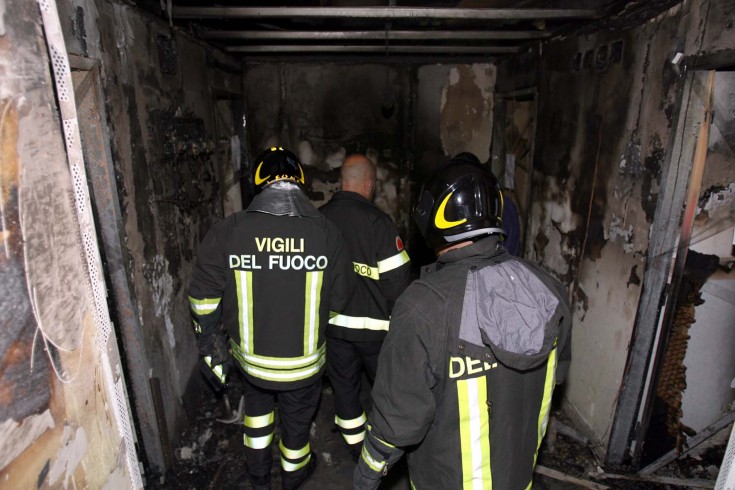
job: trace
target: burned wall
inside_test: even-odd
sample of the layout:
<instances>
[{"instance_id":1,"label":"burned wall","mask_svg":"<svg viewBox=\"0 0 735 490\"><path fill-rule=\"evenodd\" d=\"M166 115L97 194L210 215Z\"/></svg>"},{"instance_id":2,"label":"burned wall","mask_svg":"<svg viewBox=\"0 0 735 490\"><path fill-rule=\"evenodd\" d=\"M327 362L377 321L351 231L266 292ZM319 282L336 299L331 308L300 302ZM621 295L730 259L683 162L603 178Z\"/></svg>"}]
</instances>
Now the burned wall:
<instances>
[{"instance_id":1,"label":"burned wall","mask_svg":"<svg viewBox=\"0 0 735 490\"><path fill-rule=\"evenodd\" d=\"M0 340L0 480L6 488L139 488L141 482L130 432L117 345L104 302L96 302L95 294L105 290L96 273L101 265L92 240L88 244L90 216L86 195L80 191L84 176L67 156L64 138L72 146L74 120L67 117L62 124L58 102L74 105L69 85L57 94L50 66L68 77L68 67L53 4L11 0L3 3L4 16L0 20L0 148L2 155L0 170L0 286L2 293ZM55 47L53 63L46 52L52 39Z\"/></svg>"},{"instance_id":2,"label":"burned wall","mask_svg":"<svg viewBox=\"0 0 735 490\"><path fill-rule=\"evenodd\" d=\"M241 90L240 66L237 62L169 26L164 22L123 2L79 0L65 3L63 19L68 46L78 55L98 64L107 117L106 124L121 217L118 227L123 244L120 260L123 264L129 289L131 305L127 313L138 330L141 346L137 352L127 349L129 370L143 370L143 386L132 387L131 397L150 389L145 382L154 377L160 387L165 412L158 415L164 440L166 432L175 440L185 419L185 394L189 380L199 381L199 375L192 377L198 356L188 308L187 290L198 245L209 227L223 217L224 176L230 163L228 155L233 128L231 120L217 113L215 104L220 94L236 98ZM155 421L155 414L139 414Z\"/></svg>"},{"instance_id":3,"label":"burned wall","mask_svg":"<svg viewBox=\"0 0 735 490\"><path fill-rule=\"evenodd\" d=\"M392 217L404 235L408 225L409 196L408 169L410 165L410 124L411 114L409 69L396 65L368 64L271 64L248 64L245 76L245 88L247 100L248 132L253 156L271 146L283 146L297 153L306 167L310 198L317 206L325 203L338 188L338 169L347 154L364 153L378 166L375 203Z\"/></svg>"},{"instance_id":4,"label":"burned wall","mask_svg":"<svg viewBox=\"0 0 735 490\"><path fill-rule=\"evenodd\" d=\"M670 62L689 19L677 8L639 27L623 31L609 30L550 43L544 47L539 84L539 103L531 213L525 253L564 280L574 305L573 361L564 397L566 403L602 444L606 443L626 362L636 316L649 238L666 152L683 81L682 68Z\"/></svg>"}]
</instances>

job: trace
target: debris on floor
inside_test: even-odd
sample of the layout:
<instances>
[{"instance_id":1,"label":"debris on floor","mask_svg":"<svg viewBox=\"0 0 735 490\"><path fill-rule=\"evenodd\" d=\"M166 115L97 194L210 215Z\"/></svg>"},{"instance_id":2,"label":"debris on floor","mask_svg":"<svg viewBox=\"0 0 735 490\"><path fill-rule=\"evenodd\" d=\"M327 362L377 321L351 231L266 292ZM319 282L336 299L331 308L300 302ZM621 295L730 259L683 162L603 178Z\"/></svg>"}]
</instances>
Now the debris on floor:
<instances>
[{"instance_id":1,"label":"debris on floor","mask_svg":"<svg viewBox=\"0 0 735 490\"><path fill-rule=\"evenodd\" d=\"M549 425L548 431L539 453L533 490L557 490L583 488L598 490L610 489L635 490L645 489L658 490L689 488L713 488L725 449L725 444L709 447L701 453L689 455L682 459L675 459L651 475L638 475L633 471L603 469L587 437L575 429L561 412L555 411ZM243 446L242 421L244 410L244 402L236 383L224 395L204 397L196 413L180 439L179 446L175 451L175 467L164 476L147 475L146 488L171 490L210 489L224 490L249 488ZM342 490L350 488L354 463L339 433L334 426L334 401L331 387L326 377L319 408L311 429L311 446L318 456L319 465L314 475L302 488L306 490ZM398 490L409 490L410 486L405 463L399 463L382 482L381 489ZM274 443L272 482L273 489L280 489L280 456ZM364 389L364 400L368 402L369 392Z\"/></svg>"}]
</instances>

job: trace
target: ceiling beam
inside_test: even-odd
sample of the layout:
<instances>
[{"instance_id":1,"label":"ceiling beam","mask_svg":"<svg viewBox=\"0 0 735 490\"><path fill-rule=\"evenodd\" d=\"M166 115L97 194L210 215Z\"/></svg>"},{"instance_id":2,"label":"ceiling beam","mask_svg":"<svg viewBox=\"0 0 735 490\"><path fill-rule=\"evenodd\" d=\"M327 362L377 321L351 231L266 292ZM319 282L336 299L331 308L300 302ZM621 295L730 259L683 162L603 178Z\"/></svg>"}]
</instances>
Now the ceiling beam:
<instances>
[{"instance_id":1,"label":"ceiling beam","mask_svg":"<svg viewBox=\"0 0 735 490\"><path fill-rule=\"evenodd\" d=\"M542 39L550 36L550 33L543 31L495 31L491 30L457 31L440 30L436 31L391 31L387 34L383 31L267 31L245 30L235 31L205 30L198 33L199 38L213 40L333 40L337 41L354 40L400 41L411 40L517 40Z\"/></svg>"},{"instance_id":2,"label":"ceiling beam","mask_svg":"<svg viewBox=\"0 0 735 490\"><path fill-rule=\"evenodd\" d=\"M230 53L371 53L386 54L386 46L342 46L332 45L314 46L294 45L264 46L229 46L224 49ZM519 50L515 47L489 47L467 46L390 46L387 53L437 54L450 54L454 53L469 54L512 54Z\"/></svg>"},{"instance_id":3,"label":"ceiling beam","mask_svg":"<svg viewBox=\"0 0 735 490\"><path fill-rule=\"evenodd\" d=\"M180 19L228 18L308 18L312 17L323 18L405 19L416 20L447 19L464 20L538 20L543 19L594 18L597 11L578 9L514 9L480 8L468 9L454 8L358 7L191 7L173 6L172 17Z\"/></svg>"}]
</instances>

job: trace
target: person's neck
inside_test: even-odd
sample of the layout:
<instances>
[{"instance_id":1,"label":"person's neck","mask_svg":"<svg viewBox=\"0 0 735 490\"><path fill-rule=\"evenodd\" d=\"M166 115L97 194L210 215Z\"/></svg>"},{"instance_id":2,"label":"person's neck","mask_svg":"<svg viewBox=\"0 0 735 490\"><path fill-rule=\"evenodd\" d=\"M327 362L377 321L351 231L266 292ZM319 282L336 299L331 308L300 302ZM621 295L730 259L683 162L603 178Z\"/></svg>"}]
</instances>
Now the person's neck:
<instances>
[{"instance_id":1,"label":"person's neck","mask_svg":"<svg viewBox=\"0 0 735 490\"><path fill-rule=\"evenodd\" d=\"M459 242L455 244L450 245L437 251L437 256L440 256L452 250L453 250L465 247L470 245L474 242L467 240L465 241Z\"/></svg>"}]
</instances>

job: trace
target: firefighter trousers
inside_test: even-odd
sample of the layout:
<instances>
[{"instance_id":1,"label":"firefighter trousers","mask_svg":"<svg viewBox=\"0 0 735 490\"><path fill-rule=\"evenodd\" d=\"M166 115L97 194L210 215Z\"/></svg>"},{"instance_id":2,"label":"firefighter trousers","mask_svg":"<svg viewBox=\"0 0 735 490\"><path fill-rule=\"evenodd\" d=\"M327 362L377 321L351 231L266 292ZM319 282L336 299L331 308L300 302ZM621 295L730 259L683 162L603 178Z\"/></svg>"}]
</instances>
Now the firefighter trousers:
<instances>
[{"instance_id":1,"label":"firefighter trousers","mask_svg":"<svg viewBox=\"0 0 735 490\"><path fill-rule=\"evenodd\" d=\"M245 380L244 388L245 404L244 431L244 442L249 476L259 479L269 476L273 458L271 444L274 438L276 417L275 408L277 402L280 431L279 445L283 485L285 489L291 487L290 483L297 482L303 478L312 455L309 440L311 422L318 407L322 383L321 378L314 383L303 388L286 391L277 391L262 389Z\"/></svg>"},{"instance_id":2,"label":"firefighter trousers","mask_svg":"<svg viewBox=\"0 0 735 490\"><path fill-rule=\"evenodd\" d=\"M377 371L378 357L383 341L355 342L347 341L342 339L327 337L327 372L334 391L335 401L335 422L348 445L355 447L361 445L365 435L364 425L367 419L360 399L363 367L372 385Z\"/></svg>"}]
</instances>

